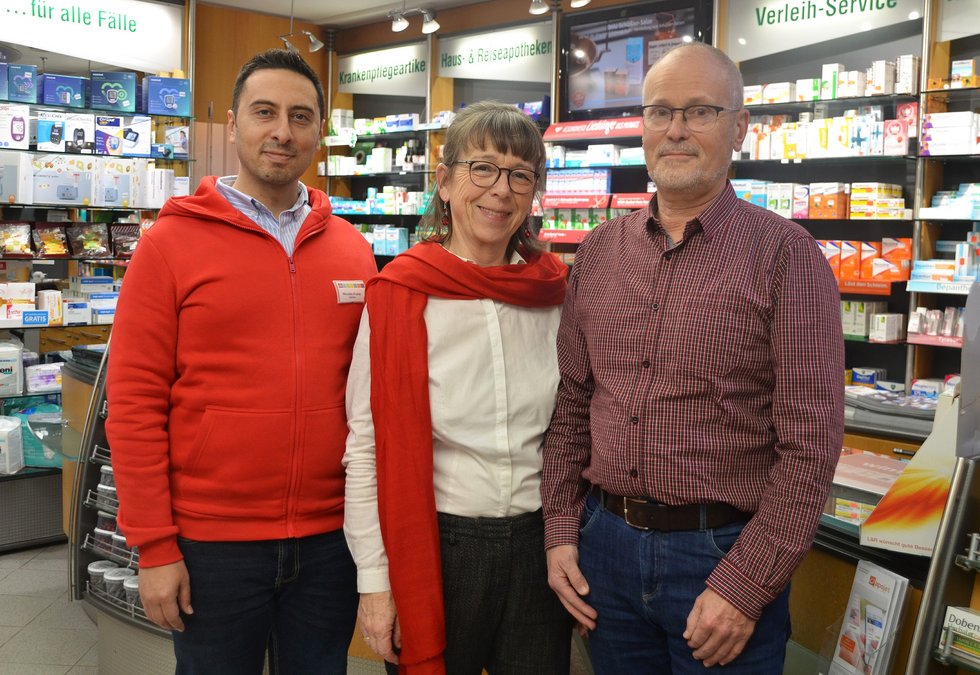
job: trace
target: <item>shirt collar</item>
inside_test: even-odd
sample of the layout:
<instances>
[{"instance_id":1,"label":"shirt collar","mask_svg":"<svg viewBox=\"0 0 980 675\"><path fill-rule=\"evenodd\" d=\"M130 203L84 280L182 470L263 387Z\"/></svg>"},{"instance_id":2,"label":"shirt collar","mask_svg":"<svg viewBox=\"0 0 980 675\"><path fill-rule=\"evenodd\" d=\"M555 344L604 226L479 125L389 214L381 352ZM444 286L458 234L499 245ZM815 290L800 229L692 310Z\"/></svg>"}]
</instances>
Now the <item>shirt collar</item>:
<instances>
[{"instance_id":1,"label":"shirt collar","mask_svg":"<svg viewBox=\"0 0 980 675\"><path fill-rule=\"evenodd\" d=\"M690 222L695 224L695 228L700 227L706 238L710 240L721 231L725 224L730 222L739 201L730 182L726 181L725 188L705 210ZM656 216L657 210L657 195L655 192L647 206L648 226L651 232L662 229L660 221Z\"/></svg>"},{"instance_id":2,"label":"shirt collar","mask_svg":"<svg viewBox=\"0 0 980 675\"><path fill-rule=\"evenodd\" d=\"M521 256L519 252L515 249L512 253L508 264L514 265L519 264L526 264L526 260ZM446 251L451 253L461 260L468 263L477 264L476 261L466 258L455 253L444 246L443 247Z\"/></svg>"},{"instance_id":3,"label":"shirt collar","mask_svg":"<svg viewBox=\"0 0 980 675\"><path fill-rule=\"evenodd\" d=\"M236 197L238 202L250 203L256 211L263 210L270 213L272 212L261 202L233 187L233 185L238 176L235 175L220 177L217 181L217 188L227 198L232 195ZM283 213L292 212L308 204L309 200L308 189L300 180L298 186L297 198L293 205L288 209L284 210Z\"/></svg>"}]
</instances>

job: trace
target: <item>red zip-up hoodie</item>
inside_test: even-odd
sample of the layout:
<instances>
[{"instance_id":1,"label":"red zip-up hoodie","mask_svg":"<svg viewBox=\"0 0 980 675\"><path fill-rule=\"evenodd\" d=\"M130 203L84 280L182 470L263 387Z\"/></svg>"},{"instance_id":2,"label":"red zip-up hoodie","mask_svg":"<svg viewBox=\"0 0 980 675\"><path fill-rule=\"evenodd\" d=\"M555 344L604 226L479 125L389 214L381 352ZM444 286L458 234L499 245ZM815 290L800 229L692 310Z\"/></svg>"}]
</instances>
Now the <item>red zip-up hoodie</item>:
<instances>
[{"instance_id":1,"label":"red zip-up hoodie","mask_svg":"<svg viewBox=\"0 0 980 675\"><path fill-rule=\"evenodd\" d=\"M193 196L169 200L155 225L143 235L125 276L115 318L107 374L108 418L106 424L120 506L119 522L129 544L139 546L141 568L159 566L181 560L175 537L206 541L262 540L306 536L341 529L343 517L344 470L341 463L347 433L344 400L347 374L363 304L346 289L368 280L378 271L369 244L349 223L332 215L326 194L309 188L310 213L297 235L293 255L289 257L278 241L234 208L215 188L216 177L207 177Z\"/></svg>"}]
</instances>

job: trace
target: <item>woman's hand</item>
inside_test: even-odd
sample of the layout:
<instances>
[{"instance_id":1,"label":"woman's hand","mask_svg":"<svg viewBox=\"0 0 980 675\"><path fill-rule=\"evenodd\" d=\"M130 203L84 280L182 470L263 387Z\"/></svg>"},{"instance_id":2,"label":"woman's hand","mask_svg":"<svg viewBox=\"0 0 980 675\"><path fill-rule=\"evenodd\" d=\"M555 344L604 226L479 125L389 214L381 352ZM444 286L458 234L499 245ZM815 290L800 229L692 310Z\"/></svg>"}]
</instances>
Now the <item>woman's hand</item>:
<instances>
[{"instance_id":1,"label":"woman's hand","mask_svg":"<svg viewBox=\"0 0 980 675\"><path fill-rule=\"evenodd\" d=\"M358 619L365 642L372 650L387 661L398 664L398 657L395 650L401 650L401 638L396 609L391 591L361 594L358 612Z\"/></svg>"}]
</instances>

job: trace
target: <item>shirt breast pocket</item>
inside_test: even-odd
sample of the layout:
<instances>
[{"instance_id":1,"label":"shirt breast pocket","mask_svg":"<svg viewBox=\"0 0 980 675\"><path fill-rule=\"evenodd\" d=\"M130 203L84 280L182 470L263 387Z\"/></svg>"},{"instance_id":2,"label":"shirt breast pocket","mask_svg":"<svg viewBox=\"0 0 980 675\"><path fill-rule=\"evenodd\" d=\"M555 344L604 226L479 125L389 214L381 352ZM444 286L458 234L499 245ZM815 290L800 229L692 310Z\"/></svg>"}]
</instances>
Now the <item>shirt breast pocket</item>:
<instances>
[{"instance_id":1,"label":"shirt breast pocket","mask_svg":"<svg viewBox=\"0 0 980 675\"><path fill-rule=\"evenodd\" d=\"M684 315L689 343L681 346L683 356L679 365L694 377L701 378L723 377L754 372L766 366L770 349L767 323L761 309L747 300L729 296L723 296L704 301L688 307Z\"/></svg>"}]
</instances>

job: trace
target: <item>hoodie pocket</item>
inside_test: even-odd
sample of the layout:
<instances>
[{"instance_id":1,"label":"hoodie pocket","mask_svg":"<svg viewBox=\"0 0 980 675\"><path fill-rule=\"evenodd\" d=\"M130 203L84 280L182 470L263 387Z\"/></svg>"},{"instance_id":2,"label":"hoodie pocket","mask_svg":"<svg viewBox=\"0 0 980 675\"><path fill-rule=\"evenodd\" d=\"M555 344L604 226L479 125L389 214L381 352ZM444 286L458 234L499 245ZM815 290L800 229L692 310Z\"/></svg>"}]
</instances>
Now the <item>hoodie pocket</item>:
<instances>
[{"instance_id":1,"label":"hoodie pocket","mask_svg":"<svg viewBox=\"0 0 980 675\"><path fill-rule=\"evenodd\" d=\"M347 434L345 405L341 403L334 406L306 411L303 415L303 443L302 462L297 493L298 499L296 509L298 514L309 517L320 517L332 513L342 515L344 494L345 472L342 462Z\"/></svg>"},{"instance_id":2,"label":"hoodie pocket","mask_svg":"<svg viewBox=\"0 0 980 675\"><path fill-rule=\"evenodd\" d=\"M292 426L293 412L276 410L248 410L208 407L201 421L201 429L190 460L174 477L175 509L219 517L237 518L259 514L267 518L284 510L286 488L292 464L290 454L293 432Z\"/></svg>"}]
</instances>

